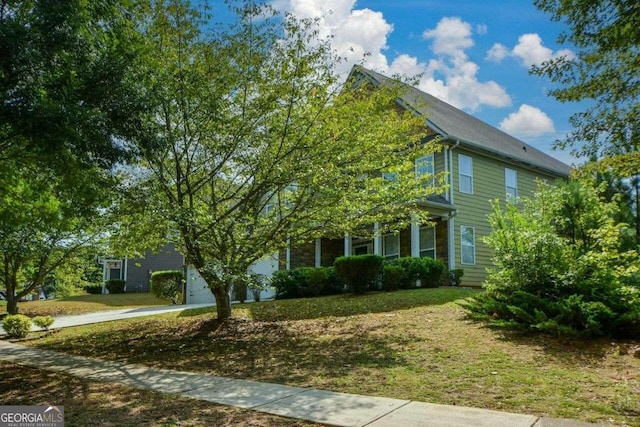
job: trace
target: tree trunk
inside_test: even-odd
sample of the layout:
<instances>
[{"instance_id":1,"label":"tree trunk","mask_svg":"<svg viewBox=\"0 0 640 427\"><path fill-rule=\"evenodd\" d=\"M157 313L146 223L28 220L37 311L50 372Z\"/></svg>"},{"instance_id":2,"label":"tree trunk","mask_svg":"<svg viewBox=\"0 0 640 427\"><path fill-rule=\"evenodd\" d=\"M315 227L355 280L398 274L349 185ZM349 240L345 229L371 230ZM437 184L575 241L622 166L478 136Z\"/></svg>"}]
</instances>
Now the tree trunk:
<instances>
[{"instance_id":1,"label":"tree trunk","mask_svg":"<svg viewBox=\"0 0 640 427\"><path fill-rule=\"evenodd\" d=\"M8 314L13 315L18 314L18 299L14 294L14 292L7 292L6 299L7 297L7 306L6 306Z\"/></svg>"},{"instance_id":2,"label":"tree trunk","mask_svg":"<svg viewBox=\"0 0 640 427\"><path fill-rule=\"evenodd\" d=\"M215 299L217 312L217 317L218 321L223 322L231 318L231 305L230 298L225 286L215 286L211 289Z\"/></svg>"}]
</instances>

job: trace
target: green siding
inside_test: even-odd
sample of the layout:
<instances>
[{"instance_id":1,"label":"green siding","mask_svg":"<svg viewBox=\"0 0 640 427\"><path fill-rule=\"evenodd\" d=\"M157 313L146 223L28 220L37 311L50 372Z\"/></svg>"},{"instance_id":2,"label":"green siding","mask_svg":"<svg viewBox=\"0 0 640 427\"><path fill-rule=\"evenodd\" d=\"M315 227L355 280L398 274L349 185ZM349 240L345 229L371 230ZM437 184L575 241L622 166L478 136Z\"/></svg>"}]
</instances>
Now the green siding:
<instances>
[{"instance_id":1,"label":"green siding","mask_svg":"<svg viewBox=\"0 0 640 427\"><path fill-rule=\"evenodd\" d=\"M464 269L463 285L480 286L486 278L486 268L491 267L492 250L484 243L483 238L491 232L487 217L491 211L490 201L497 199L504 201L506 197L505 168L517 171L518 197L527 197L532 195L536 187L535 179L549 179L548 176L518 166L469 151L459 147L452 151L452 182L454 193L453 201L457 209L454 227L455 267ZM474 227L475 231L475 265L466 265L461 262L460 226ZM473 158L473 194L460 193L459 188L459 178L458 157L459 153Z\"/></svg>"}]
</instances>

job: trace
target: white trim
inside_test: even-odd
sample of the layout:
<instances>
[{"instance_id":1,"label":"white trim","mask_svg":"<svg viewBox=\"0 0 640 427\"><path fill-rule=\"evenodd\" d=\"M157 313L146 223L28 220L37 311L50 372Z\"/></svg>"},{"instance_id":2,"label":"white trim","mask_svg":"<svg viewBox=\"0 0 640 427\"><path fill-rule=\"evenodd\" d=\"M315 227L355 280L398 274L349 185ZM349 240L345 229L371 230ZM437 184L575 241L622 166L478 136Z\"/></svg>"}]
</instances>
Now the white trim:
<instances>
[{"instance_id":1,"label":"white trim","mask_svg":"<svg viewBox=\"0 0 640 427\"><path fill-rule=\"evenodd\" d=\"M443 155L444 161L444 169L446 176L447 181L449 182L451 173L450 174L449 165L449 148L445 146L444 149ZM451 200L450 199L450 191L445 191L444 196L447 201ZM435 168L435 163L434 166Z\"/></svg>"},{"instance_id":2,"label":"white trim","mask_svg":"<svg viewBox=\"0 0 640 427\"><path fill-rule=\"evenodd\" d=\"M455 255L455 220L452 216L447 222L448 242L448 259L449 269L452 270L456 268Z\"/></svg>"},{"instance_id":3,"label":"white trim","mask_svg":"<svg viewBox=\"0 0 640 427\"><path fill-rule=\"evenodd\" d=\"M315 238L315 251L314 249L315 255L315 267L321 267L322 262L321 245L321 239L317 238L316 240Z\"/></svg>"},{"instance_id":4,"label":"white trim","mask_svg":"<svg viewBox=\"0 0 640 427\"><path fill-rule=\"evenodd\" d=\"M474 194L474 185L473 162L473 158L462 153L458 153L458 169L459 181L458 185L460 193L467 194ZM464 158L469 160L470 172L469 174L463 174L461 166L461 160ZM462 178L464 177L470 179L470 191L463 191L462 186Z\"/></svg>"},{"instance_id":5,"label":"white trim","mask_svg":"<svg viewBox=\"0 0 640 427\"><path fill-rule=\"evenodd\" d=\"M419 157L415 159L414 164L414 169L416 178L424 174L419 174L419 164L425 163L431 167L431 171L429 172L431 176L431 183L427 185L433 187L435 184L435 157L433 153L428 155Z\"/></svg>"},{"instance_id":6,"label":"white trim","mask_svg":"<svg viewBox=\"0 0 640 427\"><path fill-rule=\"evenodd\" d=\"M476 242L475 227L461 225L460 228L460 232L461 254L461 264L464 265L476 265ZM471 246L473 249L473 260L471 263L467 262L464 262L463 251L463 247L465 246L463 243L463 229L471 229L473 232L473 246Z\"/></svg>"},{"instance_id":7,"label":"white trim","mask_svg":"<svg viewBox=\"0 0 640 427\"><path fill-rule=\"evenodd\" d=\"M125 282L127 281L128 267L128 258L126 257L125 256L123 266L122 279L126 281ZM126 283L125 285L125 290L126 288Z\"/></svg>"}]
</instances>

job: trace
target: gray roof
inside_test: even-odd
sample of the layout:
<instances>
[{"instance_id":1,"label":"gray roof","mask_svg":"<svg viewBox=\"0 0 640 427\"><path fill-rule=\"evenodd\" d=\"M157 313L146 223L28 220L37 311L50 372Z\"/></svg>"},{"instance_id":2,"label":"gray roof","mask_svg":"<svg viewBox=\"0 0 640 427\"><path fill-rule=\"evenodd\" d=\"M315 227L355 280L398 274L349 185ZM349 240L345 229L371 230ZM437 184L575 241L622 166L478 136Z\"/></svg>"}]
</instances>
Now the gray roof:
<instances>
[{"instance_id":1,"label":"gray roof","mask_svg":"<svg viewBox=\"0 0 640 427\"><path fill-rule=\"evenodd\" d=\"M444 138L451 141L458 141L461 145L470 149L483 151L494 156L499 156L535 169L541 169L545 172L560 176L568 176L571 168L567 165L518 139L492 126L437 98L407 84L359 66L355 66L352 71L352 75L357 72L364 74L376 84L389 86L400 84L404 92L401 96L401 101L405 107L409 107L421 115L425 117L428 126Z\"/></svg>"}]
</instances>

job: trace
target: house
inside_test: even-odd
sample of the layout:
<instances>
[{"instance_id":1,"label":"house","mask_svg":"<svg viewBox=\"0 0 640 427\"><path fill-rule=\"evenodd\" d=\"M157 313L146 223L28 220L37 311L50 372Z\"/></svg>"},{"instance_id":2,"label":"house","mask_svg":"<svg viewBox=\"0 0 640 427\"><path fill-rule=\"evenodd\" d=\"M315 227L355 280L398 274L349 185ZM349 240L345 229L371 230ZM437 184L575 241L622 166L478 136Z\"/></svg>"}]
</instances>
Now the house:
<instances>
[{"instance_id":1,"label":"house","mask_svg":"<svg viewBox=\"0 0 640 427\"><path fill-rule=\"evenodd\" d=\"M447 173L449 189L445 194L429 197L422 203L431 215L434 225L426 226L416 223L396 234L382 234L370 240L349 236L342 239L323 238L295 247L289 247L279 253L279 268L284 269L307 266L331 266L336 258L344 255L377 254L389 259L408 256L419 257L427 256L441 260L451 269L460 268L464 270L463 283L468 286L480 286L486 277L486 268L491 266L491 250L482 240L491 230L486 216L491 212L490 201L497 199L516 202L518 197L532 195L538 179L552 181L569 176L570 167L560 161L456 108L431 95L370 70L357 66L352 69L350 77L355 84L367 80L378 86L402 84L404 93L398 101L400 106L424 117L430 138L438 138L444 150L427 157L416 159L416 173Z\"/></svg>"},{"instance_id":2,"label":"house","mask_svg":"<svg viewBox=\"0 0 640 427\"><path fill-rule=\"evenodd\" d=\"M183 269L185 264L184 256L176 250L173 244L168 243L157 251L147 250L142 258L110 258L100 259L99 262L103 267L103 283L110 279L121 279L126 281L126 292L150 292L150 276L154 271ZM103 293L107 292L103 284Z\"/></svg>"}]
</instances>

